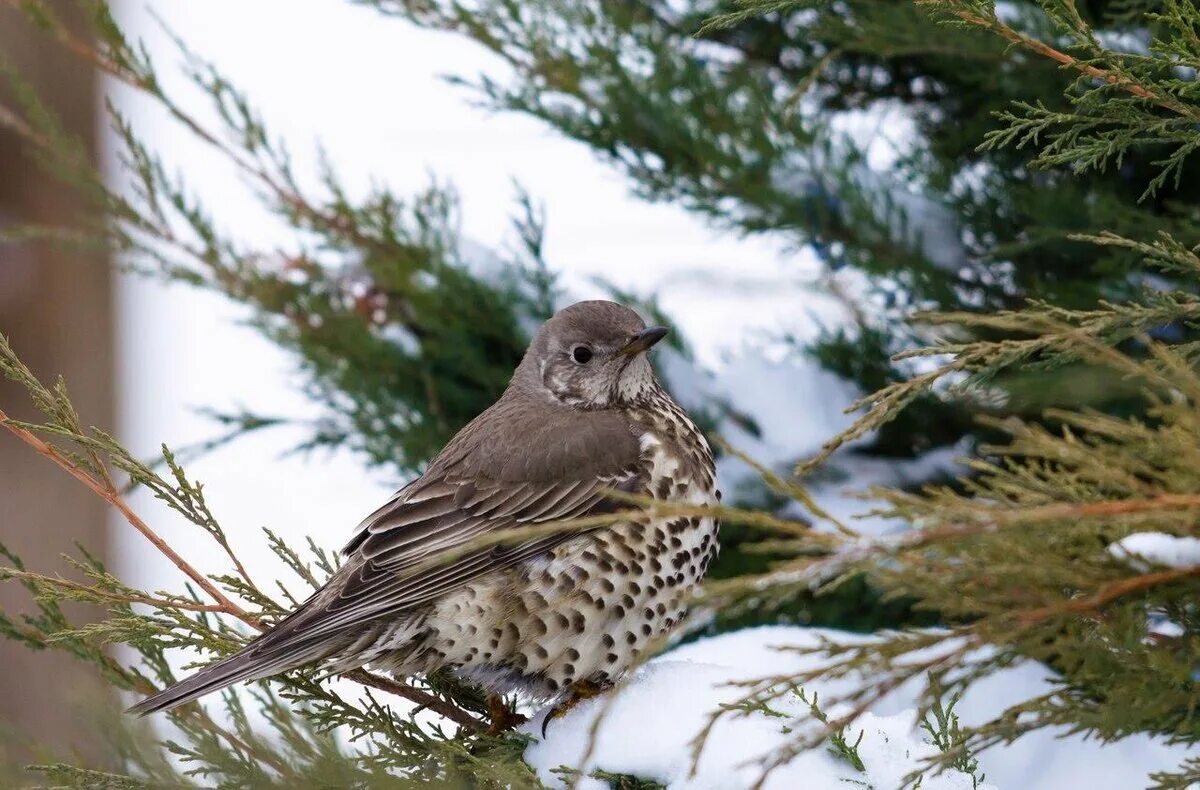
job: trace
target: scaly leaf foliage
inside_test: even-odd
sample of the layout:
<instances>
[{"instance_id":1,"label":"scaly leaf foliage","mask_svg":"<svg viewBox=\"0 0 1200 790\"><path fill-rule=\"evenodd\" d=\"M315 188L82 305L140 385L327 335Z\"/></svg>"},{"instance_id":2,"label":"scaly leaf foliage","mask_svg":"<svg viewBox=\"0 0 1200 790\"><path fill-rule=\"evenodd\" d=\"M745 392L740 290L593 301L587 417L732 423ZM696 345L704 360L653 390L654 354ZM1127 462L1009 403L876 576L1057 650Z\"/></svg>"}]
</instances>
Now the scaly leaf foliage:
<instances>
[{"instance_id":1,"label":"scaly leaf foliage","mask_svg":"<svg viewBox=\"0 0 1200 790\"><path fill-rule=\"evenodd\" d=\"M831 357L874 381L859 419L789 477L762 470L780 508L715 508L724 522L748 530L747 550L770 555L764 567L707 585L702 604L723 615L867 581L888 599L940 614L943 628L887 630L866 641L817 648L830 661L799 675L747 681L743 699L712 717L759 709L819 678L858 678L818 735L803 731L765 760L764 773L829 739L848 760L855 717L909 679L924 683L920 713L939 749L928 767L974 771L974 753L1052 726L1110 741L1145 733L1180 745L1199 743L1200 565L1123 558L1112 546L1138 532L1200 537L1200 375L1196 372L1200 274L1194 181L1183 177L1200 142L1196 69L1200 61L1200 8L1188 0L1110 2L927 0L915 3L778 1L689 6L557 3L376 1L381 10L475 37L514 66L511 85L485 79L477 86L497 105L533 114L608 155L649 198L677 201L739 231L787 230L838 265L876 276L910 305L941 309L906 317L905 330L873 323L872 360L853 360L849 335ZM506 376L526 319L546 312L552 288L541 266L536 222L525 222L525 255L507 300L472 274L455 249L451 202L440 187L410 202L384 194L353 202L329 170L317 197L303 195L287 158L242 96L200 59L188 57L192 78L217 105L223 128L208 131L164 93L143 51L128 42L98 5L99 49L83 46L101 70L155 97L188 131L233 161L299 234L288 254L249 249L221 235L179 182L116 116L134 188L116 193L94 175L29 91L0 120L32 142L50 167L91 195L112 220L98 230L145 271L202 284L253 306L261 327L305 362L314 395L331 407L313 442L350 444L377 460L411 469L494 383L439 332L483 331ZM521 739L478 736L479 695L434 677L405 684L357 672L349 679L367 687L345 696L325 680L300 672L258 685L251 699L225 694L219 710L183 708L165 740L115 726L111 766L44 765L51 780L71 784L364 784L412 782L517 786L536 782L519 758ZM121 497L126 483L147 487L228 553L230 573L207 578L168 545L158 546L190 579L182 592L136 590L84 553L77 561L83 582L38 575L10 555L5 575L35 595L37 613L0 620L4 635L36 649L63 649L92 664L118 689L145 692L171 680L167 649L223 656L302 596L267 594L234 557L198 486L166 450L160 471L134 458L107 434L82 428L61 385L43 386L4 344L0 367L28 391L44 420L2 425L118 508L132 527L154 538ZM916 408L926 447L961 437L967 416L983 418L970 474L950 485L868 492L884 513L911 525L901 533L872 538L818 510L798 479L850 442L872 436L898 454L917 448L912 436L887 433ZM954 219L952 260L901 220L916 206L863 170L865 152L818 113L899 100L912 107L922 145L897 161L902 182ZM952 703L977 682L1027 660L1053 669L1049 690L981 723L956 722ZM303 553L266 536L303 586L317 585L336 560L317 547ZM59 605L71 599L106 605L111 617L96 625L72 626ZM1151 773L1155 788L1183 788L1199 778L1195 759ZM1091 381L1082 395L1047 409L1038 388ZM41 3L23 4L53 36L78 44ZM101 649L110 642L132 646L138 662L127 666ZM376 354L392 354L382 379L359 368ZM272 417L229 415L236 429L272 424ZM429 711L400 710L375 693L391 692ZM455 317L442 330L424 322L444 306ZM434 375L432 391L411 384Z\"/></svg>"}]
</instances>

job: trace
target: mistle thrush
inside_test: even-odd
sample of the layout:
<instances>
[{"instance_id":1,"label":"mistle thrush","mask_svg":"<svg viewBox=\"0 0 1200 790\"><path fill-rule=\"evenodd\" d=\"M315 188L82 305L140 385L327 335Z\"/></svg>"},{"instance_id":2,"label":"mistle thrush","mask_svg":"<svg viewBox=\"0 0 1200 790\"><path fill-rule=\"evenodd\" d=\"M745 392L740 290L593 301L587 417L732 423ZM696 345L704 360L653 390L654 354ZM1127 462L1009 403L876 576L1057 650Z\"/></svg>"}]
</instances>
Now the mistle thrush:
<instances>
[{"instance_id":1,"label":"mistle thrush","mask_svg":"<svg viewBox=\"0 0 1200 790\"><path fill-rule=\"evenodd\" d=\"M263 678L303 665L318 664L335 672L366 665L403 676L447 668L495 693L517 692L535 699L576 699L613 682L645 649L681 621L688 600L717 552L717 521L706 515L640 517L587 531L557 532L484 548L471 548L480 535L635 507L612 491L695 505L717 503L712 451L694 423L660 386L645 354L667 331L646 325L634 311L611 302L588 300L562 310L540 328L501 398L460 431L429 465L427 470L364 520L344 551L345 563L317 593L240 652L139 703L132 710L141 714L174 707L236 682ZM440 553L457 551L453 560L432 562Z\"/></svg>"}]
</instances>

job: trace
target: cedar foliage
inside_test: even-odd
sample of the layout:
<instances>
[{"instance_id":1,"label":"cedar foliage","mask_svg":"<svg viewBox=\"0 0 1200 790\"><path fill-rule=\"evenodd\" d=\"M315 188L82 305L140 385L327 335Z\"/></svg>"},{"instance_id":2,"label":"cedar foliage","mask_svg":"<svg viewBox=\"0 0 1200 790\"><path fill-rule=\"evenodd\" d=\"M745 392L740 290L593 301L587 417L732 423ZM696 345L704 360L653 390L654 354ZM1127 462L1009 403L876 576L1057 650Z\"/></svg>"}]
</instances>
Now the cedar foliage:
<instances>
[{"instance_id":1,"label":"cedar foliage","mask_svg":"<svg viewBox=\"0 0 1200 790\"><path fill-rule=\"evenodd\" d=\"M1008 1L1000 4L1005 28L966 23L961 13L992 20L996 4L988 0L945 7L937 3L879 0L577 2L562 0L369 0L370 5L428 27L464 35L501 57L508 70L462 81L484 105L528 115L586 146L627 176L638 196L682 206L732 233L766 234L814 253L830 272L829 283L857 317L857 327L832 327L808 349L828 368L870 392L909 377L915 369L892 355L930 339L907 320L914 309L985 313L1019 308L1029 297L1076 309L1138 295L1142 263L1134 252L1116 246L1099 250L1070 236L1102 230L1149 239L1164 231L1186 246L1200 242L1195 206L1200 180L1181 178L1180 166L1193 151L1185 114L1134 115L1111 97L1102 113L1073 83L1080 73L1013 42L1008 32L1094 50L1073 55L1087 64L1097 51L1119 47L1123 65L1181 85L1190 77L1167 74L1173 61L1187 69L1186 35L1177 27L1175 52L1149 53L1149 36L1190 7L1151 0ZM970 437L993 438L973 420L981 404L922 393L855 452L902 459ZM1105 409L1137 408L1135 396L1097 384L1095 371L1085 365L1057 372L1054 388L1013 370L1003 411L1033 417L1063 393ZM1039 134L1050 145L1018 144L1005 136ZM867 283L864 298L852 296L859 281ZM883 169L872 163L886 147Z\"/></svg>"},{"instance_id":2,"label":"cedar foliage","mask_svg":"<svg viewBox=\"0 0 1200 790\"><path fill-rule=\"evenodd\" d=\"M1114 245L1100 250L1073 237L1102 230L1147 239L1163 231L1185 246L1200 243L1196 205L1200 180L1178 178L1191 149L1181 117L1116 131L1072 103L1074 72L1060 61L1018 46L1001 30L968 23L934 4L904 0L816 0L738 4L735 0L608 2L476 0L366 0L382 12L470 38L499 57L507 68L457 78L483 105L527 115L587 147L626 176L638 196L681 206L731 234L764 234L815 255L825 266L824 285L846 305L856 325L827 327L818 339L796 348L868 393L907 379L921 368L893 355L937 338L910 318L914 309L982 313L1017 309L1031 298L1074 309L1137 297L1145 270L1137 254ZM919 391L904 408L829 462L833 472L853 476L855 456L907 460L939 448L959 448L1003 439L974 416L1039 418L1045 407L1087 405L1112 413L1139 414L1143 402L1086 360L1046 374L1029 368L999 371L989 401ZM1148 45L1151 16L1172 6L1144 0L1082 0L1065 4L1012 0L999 5L1008 30L1040 40L1107 42L1129 60ZM806 596L751 618L781 617L857 630L933 622L937 614L916 612L904 601L883 602L868 584L817 601ZM1025 108L1036 108L1047 125L1101 132L1084 152L1006 143L996 136L997 114L1012 134L1022 130L1011 120ZM741 550L742 533L727 530L727 551L712 570L719 577L755 572L761 560ZM1154 330L1195 339L1193 329L1177 322ZM954 8L990 19L991 1ZM983 340L1007 336L996 326L971 328ZM739 503L765 507L771 500L756 490Z\"/></svg>"},{"instance_id":3,"label":"cedar foliage","mask_svg":"<svg viewBox=\"0 0 1200 790\"><path fill-rule=\"evenodd\" d=\"M384 4L384 8L485 39L518 67L516 88L483 81L487 94L601 145L651 196L680 201L744 231L790 226L851 265L900 277L914 303L969 308L908 316L906 334L927 344L861 367L875 382L859 420L786 479L764 470L768 487L809 513L804 521L746 508L719 507L723 522L751 530L770 567L709 584L701 603L726 615L867 578L887 596L942 613L945 628L885 631L867 643L822 647L836 662L818 672L824 677L861 673L871 681L845 696L852 713L825 722L835 747L861 710L908 678L923 678L922 716L942 751L929 767L973 765L972 753L1059 724L1109 741L1144 732L1189 745L1198 742L1199 566L1160 567L1115 556L1111 545L1139 531L1200 536L1200 376L1197 372L1200 264L1187 169L1199 144L1200 9L1189 0L1081 4L1067 0L997 6L984 0L924 0L914 3L751 1L735 9L710 6L680 17L652 4ZM349 443L377 461L411 469L491 396L523 345L522 322L547 314L553 288L539 257L538 222L529 212L506 291L472 277L457 254L449 194L440 186L409 202L381 192L357 204L340 188L331 165L317 193L306 194L245 97L194 55L190 75L221 108L222 130L208 130L165 94L144 54L94 5L99 47L74 38L37 2L21 4L42 26L112 76L152 96L195 136L229 156L296 232L296 248L286 254L246 249L222 236L190 194L114 111L134 189L118 193L99 181L30 93L0 115L52 168L97 200L97 225L87 233L27 228L24 235L107 241L144 272L191 281L253 306L258 325L305 364L313 396L330 407L312 442ZM79 786L328 784L369 786L413 781L516 787L537 781L519 759L523 740L479 735L479 693L436 677L401 683L358 671L352 692L301 671L172 714L167 736L114 725L111 766L42 765L52 782ZM77 560L84 583L45 577L10 555L6 577L32 590L39 613L0 621L3 634L36 649L63 649L92 664L119 690L144 692L171 680L166 651L182 647L212 658L230 652L329 573L337 559L314 544L302 552L266 536L297 577L277 594L255 584L231 552L229 574L208 579L177 558L192 585L175 593L132 589L84 552ZM861 175L855 160L795 108L815 91L826 102L869 102L883 90L869 74L907 62L908 91L939 91L973 119L937 145L978 147L981 187L949 203L968 224L990 212L1011 222L1011 234L974 234L980 255L953 277L903 244L864 191L802 196L778 187L769 166L784 142L830 178ZM912 529L873 539L815 510L799 479L852 439L886 432L908 413L910 431L945 412L990 416L970 476L951 485L870 494ZM39 424L0 424L119 508L134 529L152 532L123 502L125 484L143 485L228 551L199 487L166 449L160 469L131 457L112 437L79 424L63 386L39 383L6 345L0 345L0 369L25 387L44 416ZM1031 658L1056 670L1051 690L978 725L962 725L949 712L964 689L1005 667ZM1086 408L996 409L1021 397L1019 382L1064 380L1103 370ZM748 683L741 708L758 710L816 678L817 673ZM458 317L444 331L487 334L491 375L431 325L445 310ZM1039 203L1088 208L1054 233L1021 234ZM68 599L104 604L112 615L101 624L72 625L59 606ZM1153 773L1153 786L1174 789L1200 780L1195 759ZM1140 46L1119 48L1097 21L1143 32ZM764 764L765 772L817 743L799 735ZM1038 83L1038 92L998 98L963 82L1007 90ZM103 650L114 642L131 646L139 661L127 666ZM226 415L239 431L271 423L258 415ZM932 169L926 183L952 192L952 174ZM381 691L419 703L422 712L400 712ZM685 141L691 156L667 156L667 139ZM880 355L896 350L890 333L872 339ZM713 56L708 43L744 53L733 59ZM578 31L595 33L594 46L575 46ZM709 38L684 42L704 22ZM926 124L952 123L930 109ZM915 79L940 64L937 81Z\"/></svg>"}]
</instances>

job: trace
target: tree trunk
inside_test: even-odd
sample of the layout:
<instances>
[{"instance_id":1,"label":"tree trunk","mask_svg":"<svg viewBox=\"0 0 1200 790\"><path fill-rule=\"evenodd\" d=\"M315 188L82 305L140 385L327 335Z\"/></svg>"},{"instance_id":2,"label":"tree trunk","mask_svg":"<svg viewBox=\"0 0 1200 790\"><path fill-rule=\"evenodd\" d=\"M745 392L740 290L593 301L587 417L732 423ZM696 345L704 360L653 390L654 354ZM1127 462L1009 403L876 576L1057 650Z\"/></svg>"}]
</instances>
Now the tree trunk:
<instances>
[{"instance_id":1,"label":"tree trunk","mask_svg":"<svg viewBox=\"0 0 1200 790\"><path fill-rule=\"evenodd\" d=\"M110 427L114 420L113 297L111 268L99 257L44 244L0 245L0 331L9 337L16 351L43 381L64 375L84 423ZM35 653L12 642L0 641L0 746L11 761L74 750L91 757L97 754L96 715L106 699L93 670L58 652ZM108 515L100 500L7 433L0 436L0 540L38 571L76 576L60 559L76 542L104 555ZM70 132L95 156L98 124L97 76L85 65L26 24L10 6L0 4L0 58L14 64ZM84 208L72 190L43 173L16 136L0 128L0 226L25 223L71 226ZM34 606L19 584L0 583L0 608L16 617ZM0 381L0 405L15 418L34 416L23 392L8 382ZM57 2L50 5L67 17L72 4ZM77 608L72 614L84 618L97 613ZM9 105L11 97L0 87L0 100Z\"/></svg>"}]
</instances>

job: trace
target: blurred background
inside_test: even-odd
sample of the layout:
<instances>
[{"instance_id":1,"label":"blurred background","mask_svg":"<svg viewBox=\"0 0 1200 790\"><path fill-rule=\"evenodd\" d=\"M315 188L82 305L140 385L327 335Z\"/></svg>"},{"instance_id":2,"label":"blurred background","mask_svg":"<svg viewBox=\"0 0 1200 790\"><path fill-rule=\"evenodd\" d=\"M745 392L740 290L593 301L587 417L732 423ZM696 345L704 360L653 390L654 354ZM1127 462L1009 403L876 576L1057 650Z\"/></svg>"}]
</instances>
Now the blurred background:
<instances>
[{"instance_id":1,"label":"blurred background","mask_svg":"<svg viewBox=\"0 0 1200 790\"><path fill-rule=\"evenodd\" d=\"M13 343L23 347L31 365L42 371L60 373L71 379L74 397L85 420L113 424L117 414L118 369L116 359L116 278L106 260L48 247L6 247L0 250L0 324ZM65 570L60 556L75 541L109 549L108 509L85 489L65 486L61 472L29 455L18 442L0 442L0 540L27 558L52 570ZM64 655L44 655L7 641L0 649L0 720L7 729L56 743L86 747L93 742L69 705L41 704L45 692L58 701L85 700L101 693L100 679ZM99 78L88 69L48 51L13 9L0 8L0 50L8 60L19 64L62 116L64 124L82 140L88 157L99 157L101 135ZM27 223L69 223L83 208L79 195L45 174L16 135L0 131L0 228ZM17 385L0 381L0 405L15 418L34 418L36 414ZM6 611L27 611L30 605L23 590L3 584L0 604ZM54 534L47 534L46 524L56 524Z\"/></svg>"}]
</instances>

